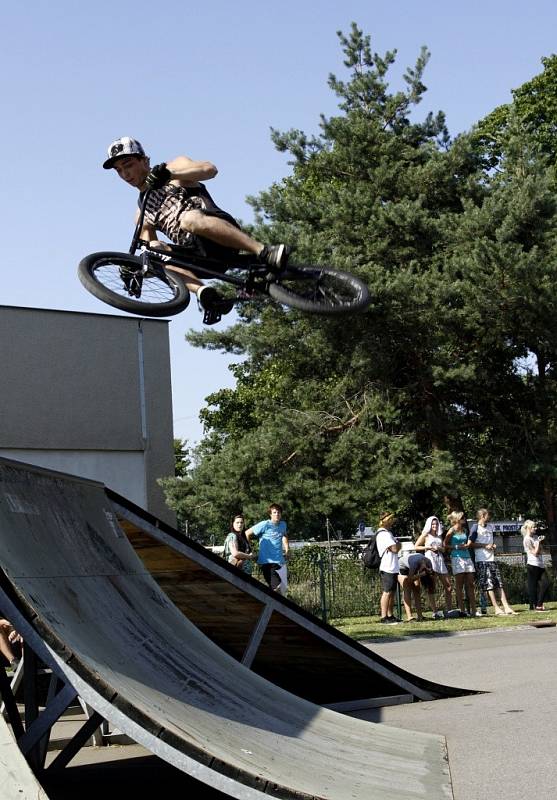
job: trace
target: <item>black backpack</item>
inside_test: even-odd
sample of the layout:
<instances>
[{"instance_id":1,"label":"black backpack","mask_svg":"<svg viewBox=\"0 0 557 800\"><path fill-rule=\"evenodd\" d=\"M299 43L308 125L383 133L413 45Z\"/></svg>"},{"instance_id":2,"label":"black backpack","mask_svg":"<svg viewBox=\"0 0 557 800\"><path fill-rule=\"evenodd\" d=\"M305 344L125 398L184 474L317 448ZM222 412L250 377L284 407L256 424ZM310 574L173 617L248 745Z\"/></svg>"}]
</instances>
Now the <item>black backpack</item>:
<instances>
[{"instance_id":1,"label":"black backpack","mask_svg":"<svg viewBox=\"0 0 557 800\"><path fill-rule=\"evenodd\" d=\"M372 541L369 542L363 551L362 556L362 560L365 568L372 570L376 570L380 568L381 558L377 547L376 538L375 536Z\"/></svg>"}]
</instances>

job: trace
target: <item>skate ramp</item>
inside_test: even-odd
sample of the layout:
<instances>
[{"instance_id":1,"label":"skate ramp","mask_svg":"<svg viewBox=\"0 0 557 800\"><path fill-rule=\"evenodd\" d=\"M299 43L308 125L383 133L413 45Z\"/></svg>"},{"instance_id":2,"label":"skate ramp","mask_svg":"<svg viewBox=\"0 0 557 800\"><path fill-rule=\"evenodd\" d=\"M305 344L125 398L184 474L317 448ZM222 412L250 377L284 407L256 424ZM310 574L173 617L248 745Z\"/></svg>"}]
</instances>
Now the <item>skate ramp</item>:
<instances>
[{"instance_id":1,"label":"skate ramp","mask_svg":"<svg viewBox=\"0 0 557 800\"><path fill-rule=\"evenodd\" d=\"M174 605L155 582L130 545L119 524L102 485L3 460L0 464L0 561L6 601L28 641L43 640L46 653L91 706L129 736L198 779L234 797L329 798L337 800L440 798L452 797L443 737L403 731L356 720L320 707L280 689L241 664L209 640Z\"/></svg>"}]
</instances>

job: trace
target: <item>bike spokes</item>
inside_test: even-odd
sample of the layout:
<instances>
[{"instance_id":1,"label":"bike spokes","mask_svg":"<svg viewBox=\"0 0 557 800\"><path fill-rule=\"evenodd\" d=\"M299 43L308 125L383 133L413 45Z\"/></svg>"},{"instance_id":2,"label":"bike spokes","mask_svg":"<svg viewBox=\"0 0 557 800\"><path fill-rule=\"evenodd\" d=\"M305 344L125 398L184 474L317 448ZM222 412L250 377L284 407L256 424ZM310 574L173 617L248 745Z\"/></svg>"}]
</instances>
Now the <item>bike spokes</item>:
<instances>
[{"instance_id":1,"label":"bike spokes","mask_svg":"<svg viewBox=\"0 0 557 800\"><path fill-rule=\"evenodd\" d=\"M337 315L361 311L369 305L369 293L366 285L354 275L334 269L308 266L288 267L285 274L269 285L269 294L279 302L312 313Z\"/></svg>"}]
</instances>

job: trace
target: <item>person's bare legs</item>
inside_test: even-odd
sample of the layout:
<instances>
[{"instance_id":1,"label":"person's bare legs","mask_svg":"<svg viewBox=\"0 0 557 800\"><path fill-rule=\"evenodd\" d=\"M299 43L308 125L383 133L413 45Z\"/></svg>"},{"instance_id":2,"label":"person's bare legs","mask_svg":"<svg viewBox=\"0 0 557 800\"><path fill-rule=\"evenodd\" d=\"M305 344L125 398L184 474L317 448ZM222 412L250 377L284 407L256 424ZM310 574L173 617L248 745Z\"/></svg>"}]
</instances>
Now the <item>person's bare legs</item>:
<instances>
[{"instance_id":1,"label":"person's bare legs","mask_svg":"<svg viewBox=\"0 0 557 800\"><path fill-rule=\"evenodd\" d=\"M497 600L496 591L487 589L487 593L495 612L496 615L504 615L505 611L501 608Z\"/></svg>"},{"instance_id":2,"label":"person's bare legs","mask_svg":"<svg viewBox=\"0 0 557 800\"><path fill-rule=\"evenodd\" d=\"M431 589L427 589L428 599L428 603L433 615L437 614L438 609L437 607L435 595L434 591Z\"/></svg>"},{"instance_id":3,"label":"person's bare legs","mask_svg":"<svg viewBox=\"0 0 557 800\"><path fill-rule=\"evenodd\" d=\"M499 586L499 588L495 590L496 596L499 594L499 600L501 604L506 615L516 615L517 612L510 606L503 588Z\"/></svg>"},{"instance_id":4,"label":"person's bare legs","mask_svg":"<svg viewBox=\"0 0 557 800\"><path fill-rule=\"evenodd\" d=\"M408 577L400 575L398 580L402 590L402 596L403 604L406 616L406 621L411 621L412 619L411 592Z\"/></svg>"},{"instance_id":5,"label":"person's bare legs","mask_svg":"<svg viewBox=\"0 0 557 800\"><path fill-rule=\"evenodd\" d=\"M455 577L455 589L456 599L457 605L461 613L465 613L464 599L463 586L465 577L463 573L458 573Z\"/></svg>"},{"instance_id":6,"label":"person's bare legs","mask_svg":"<svg viewBox=\"0 0 557 800\"><path fill-rule=\"evenodd\" d=\"M169 264L165 264L165 270L169 272L174 272L179 274L185 278L185 284L188 290L196 296L202 307L206 309L213 307L216 301L222 313L228 313L231 309L233 305L233 300L223 300L214 288L206 285L196 276L191 271L178 267ZM167 243L154 240L149 243L151 249L158 250L165 252L172 249ZM204 291L203 298L200 294ZM225 302L225 307L222 306Z\"/></svg>"},{"instance_id":7,"label":"person's bare legs","mask_svg":"<svg viewBox=\"0 0 557 800\"><path fill-rule=\"evenodd\" d=\"M391 595L393 593L383 591L380 600L380 609L381 619L389 616L390 605Z\"/></svg>"},{"instance_id":8,"label":"person's bare legs","mask_svg":"<svg viewBox=\"0 0 557 800\"><path fill-rule=\"evenodd\" d=\"M475 588L474 573L465 573L465 578L466 592L470 609L471 616L475 616L476 612Z\"/></svg>"},{"instance_id":9,"label":"person's bare legs","mask_svg":"<svg viewBox=\"0 0 557 800\"><path fill-rule=\"evenodd\" d=\"M447 613L451 610L452 606L452 586L450 577L446 574L440 574L439 576L443 584L445 597L445 609Z\"/></svg>"},{"instance_id":10,"label":"person's bare legs","mask_svg":"<svg viewBox=\"0 0 557 800\"><path fill-rule=\"evenodd\" d=\"M185 283L189 291L196 295L203 284L191 271L170 265L165 265L165 270L178 273L186 278ZM165 252L171 252L172 248L169 244L156 240L149 241L149 247L154 250L159 250Z\"/></svg>"},{"instance_id":11,"label":"person's bare legs","mask_svg":"<svg viewBox=\"0 0 557 800\"><path fill-rule=\"evenodd\" d=\"M227 221L221 218L204 214L202 211L189 209L180 216L180 228L194 235L206 238L228 248L245 251L259 255L264 248L263 244L255 240L243 231Z\"/></svg>"},{"instance_id":12,"label":"person's bare legs","mask_svg":"<svg viewBox=\"0 0 557 800\"><path fill-rule=\"evenodd\" d=\"M423 621L423 617L421 601L421 585L419 579L413 581L411 585L411 589L414 600L416 614L418 621Z\"/></svg>"}]
</instances>

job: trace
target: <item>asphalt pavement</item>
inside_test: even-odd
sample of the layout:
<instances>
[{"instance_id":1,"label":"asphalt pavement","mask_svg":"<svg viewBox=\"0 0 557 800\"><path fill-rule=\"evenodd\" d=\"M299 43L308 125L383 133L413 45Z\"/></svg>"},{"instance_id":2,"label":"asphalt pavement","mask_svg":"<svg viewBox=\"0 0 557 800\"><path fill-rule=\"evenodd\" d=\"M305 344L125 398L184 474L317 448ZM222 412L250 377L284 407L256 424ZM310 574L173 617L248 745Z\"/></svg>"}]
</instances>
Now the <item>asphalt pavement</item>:
<instances>
[{"instance_id":1,"label":"asphalt pavement","mask_svg":"<svg viewBox=\"0 0 557 800\"><path fill-rule=\"evenodd\" d=\"M365 643L376 652L403 668L429 679L476 690L483 693L462 697L381 708L358 716L409 730L441 734L446 737L455 800L521 800L529 796L540 800L553 800L556 793L554 764L557 751L557 628L522 627Z\"/></svg>"}]
</instances>

